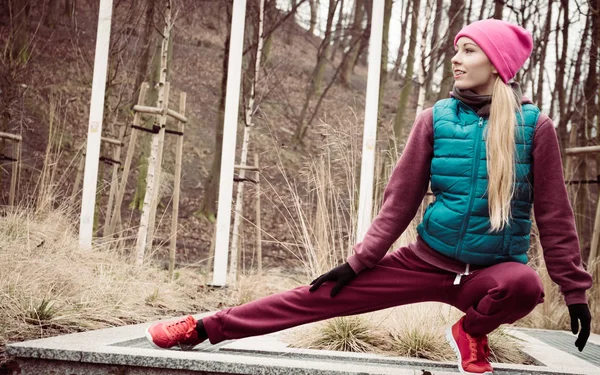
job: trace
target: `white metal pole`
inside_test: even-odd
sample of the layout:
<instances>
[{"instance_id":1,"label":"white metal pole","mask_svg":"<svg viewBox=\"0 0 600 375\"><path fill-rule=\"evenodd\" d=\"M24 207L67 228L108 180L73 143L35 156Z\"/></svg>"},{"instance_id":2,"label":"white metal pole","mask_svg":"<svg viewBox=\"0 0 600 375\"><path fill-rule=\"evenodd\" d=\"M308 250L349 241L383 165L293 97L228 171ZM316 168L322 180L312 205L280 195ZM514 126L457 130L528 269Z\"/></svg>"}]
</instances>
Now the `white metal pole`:
<instances>
[{"instance_id":1,"label":"white metal pole","mask_svg":"<svg viewBox=\"0 0 600 375\"><path fill-rule=\"evenodd\" d=\"M96 46L89 121L82 199L79 240L80 247L84 249L91 249L93 231L94 213L101 139L106 77L107 73L113 0L100 0Z\"/></svg>"},{"instance_id":2,"label":"white metal pole","mask_svg":"<svg viewBox=\"0 0 600 375\"><path fill-rule=\"evenodd\" d=\"M227 88L225 108L222 154L220 177L220 184L217 215L214 268L212 286L224 286L226 282L227 270L227 259L229 243L229 238L235 158L238 112L240 89L242 55L246 5L246 0L234 0L233 6L228 69Z\"/></svg>"},{"instance_id":3,"label":"white metal pole","mask_svg":"<svg viewBox=\"0 0 600 375\"><path fill-rule=\"evenodd\" d=\"M371 222L372 210L374 168L378 110L380 70L382 45L384 8L385 2L381 1L373 1L373 5L370 40L369 45L368 73L363 140L362 157L360 181L358 216L356 235L356 242L361 242Z\"/></svg>"}]
</instances>

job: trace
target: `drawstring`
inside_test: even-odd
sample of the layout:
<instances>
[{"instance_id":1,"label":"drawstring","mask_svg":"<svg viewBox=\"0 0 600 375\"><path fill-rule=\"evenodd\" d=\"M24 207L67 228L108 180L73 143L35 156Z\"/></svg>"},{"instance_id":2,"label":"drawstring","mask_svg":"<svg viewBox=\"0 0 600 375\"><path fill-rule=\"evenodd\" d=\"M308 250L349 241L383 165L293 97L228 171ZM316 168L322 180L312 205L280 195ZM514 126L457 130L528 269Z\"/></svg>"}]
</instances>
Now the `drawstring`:
<instances>
[{"instance_id":1,"label":"drawstring","mask_svg":"<svg viewBox=\"0 0 600 375\"><path fill-rule=\"evenodd\" d=\"M466 269L464 273L457 273L453 284L455 285L459 285L461 280L462 276L467 276L470 274L469 269L470 265L468 264L466 264Z\"/></svg>"}]
</instances>

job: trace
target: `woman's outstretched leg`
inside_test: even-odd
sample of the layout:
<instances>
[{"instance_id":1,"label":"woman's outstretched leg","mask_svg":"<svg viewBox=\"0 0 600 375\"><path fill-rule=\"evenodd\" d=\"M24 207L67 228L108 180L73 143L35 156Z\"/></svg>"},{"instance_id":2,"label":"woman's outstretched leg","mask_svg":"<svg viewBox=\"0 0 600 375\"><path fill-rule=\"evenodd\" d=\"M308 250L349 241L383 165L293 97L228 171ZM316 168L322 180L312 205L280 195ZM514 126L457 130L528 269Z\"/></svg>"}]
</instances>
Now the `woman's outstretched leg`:
<instances>
[{"instance_id":1,"label":"woman's outstretched leg","mask_svg":"<svg viewBox=\"0 0 600 375\"><path fill-rule=\"evenodd\" d=\"M341 290L338 295L332 298L329 293L335 283L327 282L314 292L309 292L310 286L304 286L262 298L243 305L223 310L198 322L200 337L191 320L183 319L175 322L157 324L149 328L147 337L153 344L163 348L178 345L186 346L196 344L206 338L202 335L205 331L212 345L225 340L265 334L304 324L334 317L358 314L411 303L430 301L449 302L447 288L451 287L455 275L424 262L414 254L409 245L388 254L374 267L363 271Z\"/></svg>"},{"instance_id":2,"label":"woman's outstretched leg","mask_svg":"<svg viewBox=\"0 0 600 375\"><path fill-rule=\"evenodd\" d=\"M452 274L425 263L413 253L409 247L404 247L385 256L375 267L363 271L340 291L338 295L332 298L330 292L335 283L327 282L314 292L309 291L310 286L304 286L262 298L246 304L221 311L202 320L210 341L214 344L225 340L265 334L308 323L339 316L353 315L416 302L433 301L448 302L445 288L451 285L453 278Z\"/></svg>"}]
</instances>

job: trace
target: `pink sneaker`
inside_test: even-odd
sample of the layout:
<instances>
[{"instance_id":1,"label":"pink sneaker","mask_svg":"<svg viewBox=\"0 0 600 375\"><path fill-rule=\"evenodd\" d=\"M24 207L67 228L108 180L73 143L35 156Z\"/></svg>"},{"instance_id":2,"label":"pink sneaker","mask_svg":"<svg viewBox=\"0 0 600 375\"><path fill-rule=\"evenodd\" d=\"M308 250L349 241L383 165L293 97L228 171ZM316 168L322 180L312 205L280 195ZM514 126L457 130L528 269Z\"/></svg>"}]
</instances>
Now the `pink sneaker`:
<instances>
[{"instance_id":1,"label":"pink sneaker","mask_svg":"<svg viewBox=\"0 0 600 375\"><path fill-rule=\"evenodd\" d=\"M493 375L493 369L487 358L490 354L487 338L487 336L478 337L474 337L464 331L463 326L464 317L451 327L447 328L446 335L448 341L458 357L458 366L461 373L477 375Z\"/></svg>"},{"instance_id":2,"label":"pink sneaker","mask_svg":"<svg viewBox=\"0 0 600 375\"><path fill-rule=\"evenodd\" d=\"M196 319L192 316L190 316L173 321L165 322L161 322L151 325L146 332L146 337L151 344L156 347L166 349L179 345L182 350L190 350L197 345L204 341L199 339L196 329Z\"/></svg>"}]
</instances>

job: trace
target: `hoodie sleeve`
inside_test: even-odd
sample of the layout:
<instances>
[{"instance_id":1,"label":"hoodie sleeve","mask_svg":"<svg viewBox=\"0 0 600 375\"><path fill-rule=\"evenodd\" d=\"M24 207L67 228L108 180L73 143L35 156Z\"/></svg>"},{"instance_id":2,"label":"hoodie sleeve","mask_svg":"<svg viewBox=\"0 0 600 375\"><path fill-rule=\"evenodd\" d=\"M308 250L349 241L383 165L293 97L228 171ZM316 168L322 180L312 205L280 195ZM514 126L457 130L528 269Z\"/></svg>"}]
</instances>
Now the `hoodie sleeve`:
<instances>
[{"instance_id":1,"label":"hoodie sleeve","mask_svg":"<svg viewBox=\"0 0 600 375\"><path fill-rule=\"evenodd\" d=\"M582 303L587 303L586 292L592 285L592 277L582 267L578 236L575 225L574 214L568 197L564 179L561 156L556 133L552 120L543 113L538 120L533 143L533 159L532 163L534 192L534 212L547 269L551 278L559 287L564 296L567 305Z\"/></svg>"},{"instance_id":2,"label":"hoodie sleeve","mask_svg":"<svg viewBox=\"0 0 600 375\"><path fill-rule=\"evenodd\" d=\"M433 112L431 108L423 111L416 119L403 153L393 171L385 190L382 207L366 233L363 241L354 246L354 254L348 258L348 263L357 274L366 268L373 267L387 252L390 247L404 231L414 217L427 191L430 177L430 169L433 152Z\"/></svg>"}]
</instances>

